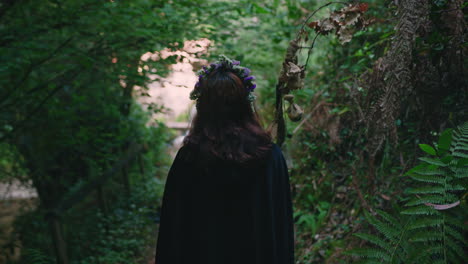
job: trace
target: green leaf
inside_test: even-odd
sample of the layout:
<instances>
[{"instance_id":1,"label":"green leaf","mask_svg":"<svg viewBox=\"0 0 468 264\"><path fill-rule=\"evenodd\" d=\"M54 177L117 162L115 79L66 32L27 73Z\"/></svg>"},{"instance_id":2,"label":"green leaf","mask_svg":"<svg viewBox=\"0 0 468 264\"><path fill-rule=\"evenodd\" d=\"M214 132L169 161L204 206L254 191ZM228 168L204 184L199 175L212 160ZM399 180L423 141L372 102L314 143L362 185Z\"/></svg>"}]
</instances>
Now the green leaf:
<instances>
[{"instance_id":1,"label":"green leaf","mask_svg":"<svg viewBox=\"0 0 468 264\"><path fill-rule=\"evenodd\" d=\"M419 165L418 165L414 167L405 173L406 176L410 175L415 173L416 171L425 169L427 166L427 164L421 164Z\"/></svg>"},{"instance_id":2,"label":"green leaf","mask_svg":"<svg viewBox=\"0 0 468 264\"><path fill-rule=\"evenodd\" d=\"M449 155L447 156L446 156L440 159L440 161L446 164L450 164L453 160L453 156Z\"/></svg>"},{"instance_id":3,"label":"green leaf","mask_svg":"<svg viewBox=\"0 0 468 264\"><path fill-rule=\"evenodd\" d=\"M431 146L427 144L419 144L420 149L427 153L431 155L436 155L436 153L435 149Z\"/></svg>"},{"instance_id":4,"label":"green leaf","mask_svg":"<svg viewBox=\"0 0 468 264\"><path fill-rule=\"evenodd\" d=\"M468 158L461 158L463 159L459 159L456 165L459 168L461 168L468 165Z\"/></svg>"},{"instance_id":5,"label":"green leaf","mask_svg":"<svg viewBox=\"0 0 468 264\"><path fill-rule=\"evenodd\" d=\"M255 13L260 14L267 14L271 12L272 11L268 9L268 8L260 6L260 5L254 2L253 5L255 8Z\"/></svg>"},{"instance_id":6,"label":"green leaf","mask_svg":"<svg viewBox=\"0 0 468 264\"><path fill-rule=\"evenodd\" d=\"M442 150L444 152L449 150L450 148L451 143L452 139L452 129L447 129L443 131L439 138L438 143L438 150Z\"/></svg>"},{"instance_id":7,"label":"green leaf","mask_svg":"<svg viewBox=\"0 0 468 264\"><path fill-rule=\"evenodd\" d=\"M425 157L421 157L421 158L418 159L425 162L426 162L430 164L439 166L444 167L449 165L443 162L438 159L429 158Z\"/></svg>"}]
</instances>

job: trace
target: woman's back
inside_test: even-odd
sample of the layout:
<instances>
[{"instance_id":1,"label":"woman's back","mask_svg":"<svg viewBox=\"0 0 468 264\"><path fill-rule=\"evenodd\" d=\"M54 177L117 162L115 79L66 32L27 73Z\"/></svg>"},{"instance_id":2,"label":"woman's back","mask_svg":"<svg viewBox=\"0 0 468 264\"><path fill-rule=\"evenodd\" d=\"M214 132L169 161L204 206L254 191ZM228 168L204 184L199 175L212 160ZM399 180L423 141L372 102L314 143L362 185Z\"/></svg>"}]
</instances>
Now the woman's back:
<instances>
[{"instance_id":1,"label":"woman's back","mask_svg":"<svg viewBox=\"0 0 468 264\"><path fill-rule=\"evenodd\" d=\"M241 67L239 62L221 56L221 60L200 71L199 80L190 97L196 101L197 114L192 123L191 130L184 140L184 146L179 150L168 176L164 193L160 227L155 264L292 264L294 252L291 200L289 186L288 172L280 148L272 143L270 135L261 127L252 101L255 97L252 93L256 86L248 68Z\"/></svg>"},{"instance_id":2,"label":"woman's back","mask_svg":"<svg viewBox=\"0 0 468 264\"><path fill-rule=\"evenodd\" d=\"M239 263L246 264L252 263L285 264L293 263L294 246L291 202L287 169L279 146L273 145L270 153L264 162L259 162L257 166L245 167L220 161L208 167L201 167L195 162L185 159L195 151L186 146L180 149L169 174L166 185L161 216L161 223L157 249L156 264L163 264L167 263L178 264L192 263L217 264Z\"/></svg>"}]
</instances>

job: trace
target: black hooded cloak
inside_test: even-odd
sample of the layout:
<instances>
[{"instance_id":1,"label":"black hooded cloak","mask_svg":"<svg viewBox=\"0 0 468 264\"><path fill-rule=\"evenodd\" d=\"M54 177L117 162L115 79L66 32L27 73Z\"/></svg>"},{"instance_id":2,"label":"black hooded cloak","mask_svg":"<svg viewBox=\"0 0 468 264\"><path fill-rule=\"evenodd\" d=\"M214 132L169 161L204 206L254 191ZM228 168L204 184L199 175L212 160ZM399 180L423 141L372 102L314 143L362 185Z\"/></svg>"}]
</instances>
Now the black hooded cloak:
<instances>
[{"instance_id":1,"label":"black hooded cloak","mask_svg":"<svg viewBox=\"0 0 468 264\"><path fill-rule=\"evenodd\" d=\"M271 151L264 161L252 166L245 167L220 161L207 166L200 166L198 162L190 162L187 158L191 150L185 146L179 150L168 175L162 202L161 218L156 253L156 264L294 264L294 236L292 214L292 206L287 167L280 148L273 143Z\"/></svg>"}]
</instances>

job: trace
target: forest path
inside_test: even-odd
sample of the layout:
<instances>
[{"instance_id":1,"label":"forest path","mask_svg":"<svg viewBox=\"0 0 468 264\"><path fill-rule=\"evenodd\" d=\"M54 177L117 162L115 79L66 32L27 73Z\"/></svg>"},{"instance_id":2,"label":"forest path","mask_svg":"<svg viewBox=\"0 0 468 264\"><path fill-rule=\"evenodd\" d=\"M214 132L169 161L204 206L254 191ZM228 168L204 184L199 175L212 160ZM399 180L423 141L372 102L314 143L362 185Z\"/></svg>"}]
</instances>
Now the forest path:
<instances>
[{"instance_id":1,"label":"forest path","mask_svg":"<svg viewBox=\"0 0 468 264\"><path fill-rule=\"evenodd\" d=\"M2 250L6 250L10 248L10 245L13 249L12 252L8 252L9 258L13 259L18 259L22 250L18 246L20 242L10 235L14 232L13 221L14 223L15 218L28 211L34 210L37 206L39 200L35 197L29 197L21 196L18 198L14 198L10 196L4 199L0 200L0 247ZM0 263L7 263L6 254L0 254ZM22 196L26 193L21 193Z\"/></svg>"},{"instance_id":2,"label":"forest path","mask_svg":"<svg viewBox=\"0 0 468 264\"><path fill-rule=\"evenodd\" d=\"M197 81L197 77L194 72L194 68L198 68L202 65L207 63L207 61L196 57L206 53L211 42L207 39L200 39L185 41L184 46L176 51L163 50L155 53L145 53L141 58L142 61L155 60L172 56L178 56L178 62L169 66L170 73L166 77L162 77L156 74L150 74L148 77L155 80L148 85L147 96L140 96L135 99L143 106L153 103L164 107L164 112L153 114L153 118L165 122L187 122L190 117L190 109L193 103L189 98L190 93Z\"/></svg>"},{"instance_id":3,"label":"forest path","mask_svg":"<svg viewBox=\"0 0 468 264\"><path fill-rule=\"evenodd\" d=\"M35 189L31 186L33 184L23 184L18 181L13 181L11 182L0 182L0 201L15 199L26 199L33 198L37 197L37 193Z\"/></svg>"},{"instance_id":4,"label":"forest path","mask_svg":"<svg viewBox=\"0 0 468 264\"><path fill-rule=\"evenodd\" d=\"M206 54L209 46L211 43L209 39L186 40L182 48L176 51L163 50L158 52L145 54L141 57L142 61L160 58L165 58L169 56L178 56L180 61L170 66L170 72L167 76L163 78L157 75L150 75L150 79L159 79L148 85L147 96L140 96L135 99L144 107L153 103L164 108L163 112L153 114L153 119L164 122L167 127L175 130L177 135L168 149L168 153L174 158L190 125L191 119L195 112L194 103L188 98L197 80L197 76L194 72L194 68L201 67L199 66L208 62L197 57L202 54Z\"/></svg>"},{"instance_id":5,"label":"forest path","mask_svg":"<svg viewBox=\"0 0 468 264\"><path fill-rule=\"evenodd\" d=\"M11 233L15 231L13 225L15 218L28 211L34 210L36 207L38 202L36 190L30 186L33 184L23 184L18 181L12 181L10 182L1 182L0 185L0 248L6 249L6 246L16 244L13 248L13 252L8 253L11 259L18 259L20 255L20 248L17 246L18 240L12 241ZM5 259L6 254L0 254L0 263L4 263L8 260Z\"/></svg>"}]
</instances>

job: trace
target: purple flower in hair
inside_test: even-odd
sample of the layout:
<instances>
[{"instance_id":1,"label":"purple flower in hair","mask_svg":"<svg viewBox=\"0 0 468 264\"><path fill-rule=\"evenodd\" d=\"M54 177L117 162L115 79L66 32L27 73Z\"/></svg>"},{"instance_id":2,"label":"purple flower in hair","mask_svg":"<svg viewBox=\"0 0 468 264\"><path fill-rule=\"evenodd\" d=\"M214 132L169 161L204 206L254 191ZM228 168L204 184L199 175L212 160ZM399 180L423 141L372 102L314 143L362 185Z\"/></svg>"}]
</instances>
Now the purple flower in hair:
<instances>
[{"instance_id":1,"label":"purple flower in hair","mask_svg":"<svg viewBox=\"0 0 468 264\"><path fill-rule=\"evenodd\" d=\"M255 80L255 76L250 76L245 78L244 77L244 82L247 82L251 80Z\"/></svg>"},{"instance_id":2,"label":"purple flower in hair","mask_svg":"<svg viewBox=\"0 0 468 264\"><path fill-rule=\"evenodd\" d=\"M215 70L219 68L221 65L217 63L212 63L210 64L211 68L214 68Z\"/></svg>"},{"instance_id":3,"label":"purple flower in hair","mask_svg":"<svg viewBox=\"0 0 468 264\"><path fill-rule=\"evenodd\" d=\"M190 93L190 99L196 100L200 97L200 93L199 88L207 77L215 71L221 68L226 70L226 72L230 72L235 74L239 79L243 80L244 85L247 90L249 94L247 99L251 102L255 100L255 95L252 93L256 86L257 85L252 82L256 79L255 76L250 76L251 70L248 68L240 66L240 61L230 59L223 55L220 55L219 61L213 62L207 66L203 66L201 70L198 71L198 80L195 85L195 89Z\"/></svg>"}]
</instances>

